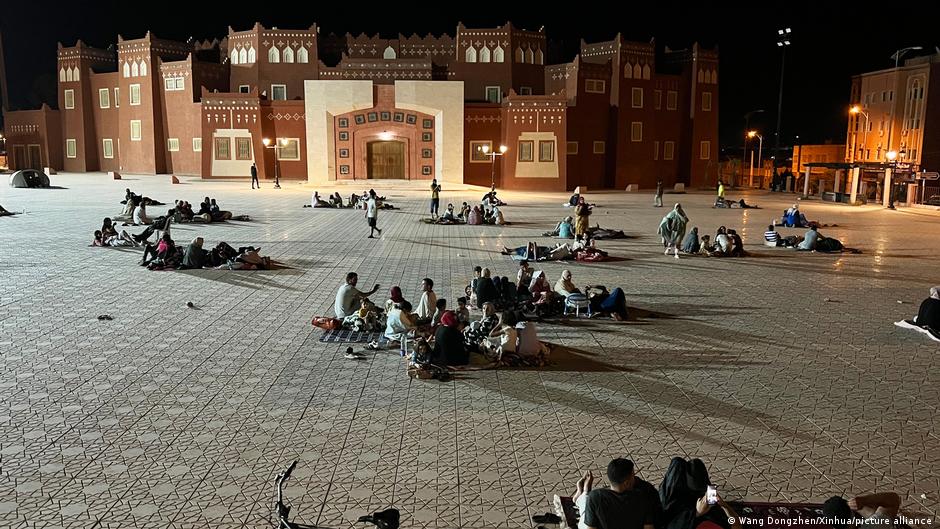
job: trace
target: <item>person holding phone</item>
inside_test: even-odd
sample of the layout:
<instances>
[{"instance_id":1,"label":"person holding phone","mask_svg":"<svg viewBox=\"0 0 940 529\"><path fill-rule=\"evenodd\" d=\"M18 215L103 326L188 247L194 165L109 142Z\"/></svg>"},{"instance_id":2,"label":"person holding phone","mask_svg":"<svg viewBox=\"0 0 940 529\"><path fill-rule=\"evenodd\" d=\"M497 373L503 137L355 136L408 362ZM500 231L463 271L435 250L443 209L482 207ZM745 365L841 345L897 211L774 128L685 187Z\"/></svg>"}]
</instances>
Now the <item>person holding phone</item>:
<instances>
[{"instance_id":1,"label":"person holding phone","mask_svg":"<svg viewBox=\"0 0 940 529\"><path fill-rule=\"evenodd\" d=\"M669 529L742 529L738 515L730 506L721 499L716 486L711 483L705 464L699 458L689 461L676 456L671 462L658 491L664 512L664 528ZM712 508L719 505L721 511Z\"/></svg>"},{"instance_id":2,"label":"person holding phone","mask_svg":"<svg viewBox=\"0 0 940 529\"><path fill-rule=\"evenodd\" d=\"M583 505L578 504L582 515L583 526L589 529L653 529L661 513L661 508L655 486L635 476L634 463L629 459L617 458L608 463L607 475L611 488L601 488L590 490L591 484L585 484L585 489L578 499L584 501Z\"/></svg>"}]
</instances>

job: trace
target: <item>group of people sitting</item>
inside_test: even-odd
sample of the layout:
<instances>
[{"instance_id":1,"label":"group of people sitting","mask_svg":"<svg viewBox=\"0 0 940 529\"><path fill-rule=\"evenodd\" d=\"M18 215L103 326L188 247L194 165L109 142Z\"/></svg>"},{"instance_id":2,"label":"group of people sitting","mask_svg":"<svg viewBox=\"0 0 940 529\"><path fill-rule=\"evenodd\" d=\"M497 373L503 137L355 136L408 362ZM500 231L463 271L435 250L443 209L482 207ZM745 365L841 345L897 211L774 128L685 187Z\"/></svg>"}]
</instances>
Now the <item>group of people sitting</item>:
<instances>
[{"instance_id":1,"label":"group of people sitting","mask_svg":"<svg viewBox=\"0 0 940 529\"><path fill-rule=\"evenodd\" d=\"M492 203L485 207L484 205L470 207L467 202L463 202L459 211L455 207L453 203L448 203L447 207L443 213L436 217L425 220L429 223L440 224L457 224L480 225L486 224L493 225L503 225L508 224L502 211L498 204Z\"/></svg>"},{"instance_id":2,"label":"group of people sitting","mask_svg":"<svg viewBox=\"0 0 940 529\"><path fill-rule=\"evenodd\" d=\"M511 256L514 260L537 261L573 260L591 262L604 260L609 257L608 253L597 248L593 239L586 234L582 237L577 237L570 243L560 242L551 247L539 245L535 242L530 242L523 246L512 248L505 247L501 250L501 254Z\"/></svg>"},{"instance_id":3,"label":"group of people sitting","mask_svg":"<svg viewBox=\"0 0 940 529\"><path fill-rule=\"evenodd\" d=\"M654 529L742 529L742 517L722 497L719 490L712 482L704 462L699 459L686 460L675 456L669 465L658 490L653 484L636 476L634 462L620 457L609 462L606 471L609 487L595 487L593 473L589 472L579 479L570 501L577 510L570 519L566 508L565 527L577 523L578 529ZM846 529L856 527L895 527L901 504L900 495L891 492L854 497L848 500L840 496L830 497L822 506L822 517L828 521L821 525L835 529ZM786 510L779 513L779 526L799 525L815 521L808 519L786 519ZM564 498L561 505L567 508L566 502L569 498Z\"/></svg>"},{"instance_id":4,"label":"group of people sitting","mask_svg":"<svg viewBox=\"0 0 940 529\"><path fill-rule=\"evenodd\" d=\"M620 322L628 317L625 295L622 289L614 288L611 292L604 286L586 286L582 292L572 281L572 273L565 269L554 285L550 284L543 271L533 269L525 259L519 263L515 284L506 277L492 277L489 268L474 267L474 277L467 289L472 307L483 308L486 303L492 303L495 307L510 311L534 311L540 315L551 314L576 297L584 298L589 304L593 315L607 315Z\"/></svg>"},{"instance_id":5,"label":"group of people sitting","mask_svg":"<svg viewBox=\"0 0 940 529\"><path fill-rule=\"evenodd\" d=\"M735 230L720 226L717 230L713 241L708 234L699 237L698 227L693 227L684 240L681 249L683 253L717 257L744 257L748 255L743 246L743 240Z\"/></svg>"},{"instance_id":6,"label":"group of people sitting","mask_svg":"<svg viewBox=\"0 0 940 529\"><path fill-rule=\"evenodd\" d=\"M237 220L246 221L251 219L245 215L235 216L229 211L221 210L215 198L205 197L201 203L199 210L195 211L189 202L182 200L175 201L174 207L167 211L166 217L172 217L176 223L198 222L206 223L230 220ZM162 204L153 201L146 197L134 194L128 189L128 198L123 202L124 208L121 213L112 219L116 221L123 221L123 225L150 225L157 220L148 216L147 205Z\"/></svg>"},{"instance_id":7,"label":"group of people sitting","mask_svg":"<svg viewBox=\"0 0 940 529\"><path fill-rule=\"evenodd\" d=\"M818 223L813 221L808 221L804 214L800 212L798 204L793 204L791 208L784 210L779 223L784 226L789 227L807 228L817 224L818 227Z\"/></svg>"},{"instance_id":8,"label":"group of people sitting","mask_svg":"<svg viewBox=\"0 0 940 529\"><path fill-rule=\"evenodd\" d=\"M377 195L373 188L360 194L352 193L347 202L343 199L339 192L335 192L327 197L324 201L318 191L314 191L311 197L310 204L306 204L302 207L325 208L364 208L370 197L376 200L378 209L395 209L391 204L385 204L386 197Z\"/></svg>"},{"instance_id":9,"label":"group of people sitting","mask_svg":"<svg viewBox=\"0 0 940 529\"><path fill-rule=\"evenodd\" d=\"M576 238L575 229L575 224L572 216L565 216L551 231L543 233L543 236L570 239ZM625 233L621 230L617 230L601 228L599 224L593 227L587 226L586 233L590 240L617 239L622 239L627 237Z\"/></svg>"},{"instance_id":10,"label":"group of people sitting","mask_svg":"<svg viewBox=\"0 0 940 529\"><path fill-rule=\"evenodd\" d=\"M828 253L847 251L851 253L860 253L858 249L846 248L841 241L835 238L826 237L819 234L817 225L812 224L803 236L783 236L776 231L776 225L770 224L764 234L764 240L766 246L793 248L799 251L806 251Z\"/></svg>"}]
</instances>

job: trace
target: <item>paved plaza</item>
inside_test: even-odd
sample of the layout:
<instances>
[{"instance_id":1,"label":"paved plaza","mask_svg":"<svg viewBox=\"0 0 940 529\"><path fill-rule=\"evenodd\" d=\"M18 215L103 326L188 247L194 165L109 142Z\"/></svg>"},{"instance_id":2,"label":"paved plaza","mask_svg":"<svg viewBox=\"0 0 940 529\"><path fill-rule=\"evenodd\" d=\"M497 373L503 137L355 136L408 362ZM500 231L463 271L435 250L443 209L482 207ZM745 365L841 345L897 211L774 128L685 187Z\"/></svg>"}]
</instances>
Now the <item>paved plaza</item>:
<instances>
[{"instance_id":1,"label":"paved plaza","mask_svg":"<svg viewBox=\"0 0 940 529\"><path fill-rule=\"evenodd\" d=\"M384 302L389 286L401 285L406 298L417 300L421 277L433 277L438 294L454 304L478 264L512 276L517 266L498 250L536 240L566 214L564 194L502 193L509 227L424 225L428 199L425 184L367 182L401 210L379 212L382 238L370 241L362 211L302 209L314 188L296 183L252 192L248 183L193 180L170 186L167 177L141 176L113 182L100 174L53 176L54 190L0 189L0 205L25 214L0 219L0 528L268 528L275 473L299 459L287 491L296 521L332 528L361 527L358 515L392 506L402 510L402 528L530 528L532 516L549 511L552 494L570 493L582 472L603 476L608 460L621 455L635 460L641 477L658 485L672 456L702 457L725 499L803 502L877 491L898 491L904 511L937 515L940 472L938 344L891 323L912 316L932 285L940 282L940 214L925 210L888 211L872 206L853 208L809 201L802 208L809 218L839 226L820 229L863 254L809 254L762 246L762 231L795 197L761 192L743 195L764 209L712 209L710 194L665 195L667 208L652 208L652 194L598 193L586 196L599 204L591 223L626 231L632 238L598 243L618 259L604 263L539 263L552 283L568 268L575 283L623 287L633 315L628 322L580 319L538 324L541 339L562 346L549 368L472 371L449 382L411 380L397 351L369 353L365 362L343 359L344 344L322 343L310 317L331 314L335 292L349 270L359 271L361 288L381 283L376 301ZM202 235L208 244L255 245L290 268L272 271L149 271L137 265L141 250L88 247L103 217L119 213L125 187L159 200L216 198L224 210L253 216L252 222L173 226L178 244ZM660 218L677 199L704 235L723 225L738 229L752 258L665 258L655 232ZM445 185L442 202L479 201L481 189L451 190ZM321 195L339 189L345 197L361 187L320 188Z\"/></svg>"}]
</instances>

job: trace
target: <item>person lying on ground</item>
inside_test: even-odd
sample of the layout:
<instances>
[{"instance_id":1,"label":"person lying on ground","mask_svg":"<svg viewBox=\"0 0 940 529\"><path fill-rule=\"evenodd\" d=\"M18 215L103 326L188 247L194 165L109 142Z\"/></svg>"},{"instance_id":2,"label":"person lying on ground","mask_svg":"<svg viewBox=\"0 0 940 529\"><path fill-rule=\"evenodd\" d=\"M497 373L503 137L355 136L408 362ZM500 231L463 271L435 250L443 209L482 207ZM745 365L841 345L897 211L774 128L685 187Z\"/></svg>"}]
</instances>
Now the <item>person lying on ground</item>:
<instances>
[{"instance_id":1,"label":"person lying on ground","mask_svg":"<svg viewBox=\"0 0 940 529\"><path fill-rule=\"evenodd\" d=\"M752 209L760 209L760 206L747 204L743 198L738 201L726 200L727 199L718 198L715 203L713 207L722 208L729 208Z\"/></svg>"},{"instance_id":2,"label":"person lying on ground","mask_svg":"<svg viewBox=\"0 0 940 529\"><path fill-rule=\"evenodd\" d=\"M100 247L109 247L138 246L131 235L126 230L122 230L119 234L105 237L100 229L94 232L94 238L91 246Z\"/></svg>"},{"instance_id":3,"label":"person lying on ground","mask_svg":"<svg viewBox=\"0 0 940 529\"><path fill-rule=\"evenodd\" d=\"M359 305L362 298L372 296L378 289L380 284L375 284L371 290L367 292L359 291L356 287L358 280L358 274L354 272L349 272L346 276L345 282L338 290L335 298L334 309L337 318L344 318L355 311Z\"/></svg>"},{"instance_id":4,"label":"person lying on ground","mask_svg":"<svg viewBox=\"0 0 940 529\"><path fill-rule=\"evenodd\" d=\"M921 304L919 308L918 313L912 320L903 320L895 323L895 325L904 328L908 328L922 332L935 341L940 341L940 286L935 286L930 288L928 297Z\"/></svg>"},{"instance_id":5,"label":"person lying on ground","mask_svg":"<svg viewBox=\"0 0 940 529\"><path fill-rule=\"evenodd\" d=\"M467 365L469 361L469 355L464 340L464 336L459 329L459 322L456 315L451 311L445 311L441 317L441 324L436 327L434 334L434 344L432 352L433 363L440 365L457 366Z\"/></svg>"},{"instance_id":6,"label":"person lying on ground","mask_svg":"<svg viewBox=\"0 0 940 529\"><path fill-rule=\"evenodd\" d=\"M823 504L823 514L827 517L840 521L829 525L835 529L846 529L858 527L895 527L901 502L900 496L893 492L887 492L855 497L847 501L842 496L833 496ZM854 520L856 513L865 519L859 523Z\"/></svg>"}]
</instances>

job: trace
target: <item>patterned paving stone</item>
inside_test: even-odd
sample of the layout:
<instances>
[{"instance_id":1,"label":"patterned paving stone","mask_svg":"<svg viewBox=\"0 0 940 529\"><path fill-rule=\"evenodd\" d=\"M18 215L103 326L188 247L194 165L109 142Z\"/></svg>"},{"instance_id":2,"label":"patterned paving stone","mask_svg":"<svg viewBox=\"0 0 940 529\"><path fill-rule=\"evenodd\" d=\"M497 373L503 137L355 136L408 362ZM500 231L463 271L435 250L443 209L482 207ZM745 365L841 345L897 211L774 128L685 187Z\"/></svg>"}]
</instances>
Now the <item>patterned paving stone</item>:
<instances>
[{"instance_id":1,"label":"patterned paving stone","mask_svg":"<svg viewBox=\"0 0 940 529\"><path fill-rule=\"evenodd\" d=\"M380 213L381 239L368 240L361 212L303 209L313 188L295 183L254 192L242 184L193 180L171 187L163 177L135 176L117 183L99 175L56 175L60 190L0 189L0 205L28 213L0 221L0 527L260 527L270 516L273 476L295 458L300 461L287 489L298 522L351 528L360 514L395 506L402 510L403 527L531 528L531 516L548 511L552 494L569 491L586 470L601 476L610 457L632 457L642 478L658 484L671 456L703 457L728 499L821 501L831 495L897 490L907 509L935 515L940 504L939 387L937 346L890 323L911 316L940 273L940 215L924 210L889 212L876 207L853 208L809 202L803 208L809 217L838 226L821 230L864 252L860 255L805 254L766 248L760 242L766 223L794 200L791 195L747 194L762 210L715 210L707 193L676 196L703 234L725 225L738 229L753 257L746 259L665 258L653 233L664 210L649 207L649 195L588 194L599 205L591 222L626 231L632 238L599 243L619 259L608 263L539 263L552 281L569 268L576 283L621 286L636 317L625 323L585 319L539 324L541 338L565 347L546 369L473 371L447 383L411 380L395 352L369 353L365 362L342 359L343 344L320 343L310 316L331 313L334 293L347 271L358 270L363 285L382 284L377 301L396 283L413 299L424 276L435 278L437 295L455 303L476 264L513 277L516 266L498 250L527 243L566 215L560 194L505 193L508 227L434 226L419 222L427 208L423 185L369 183L402 209ZM204 271L150 272L135 265L141 250L87 247L102 218L117 212L126 186L165 202L213 196L227 209L253 216L253 222L173 226L173 236L180 243L202 235L207 243L254 244L290 268L259 272ZM445 188L445 202L476 202L482 191Z\"/></svg>"}]
</instances>

